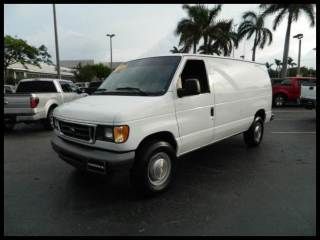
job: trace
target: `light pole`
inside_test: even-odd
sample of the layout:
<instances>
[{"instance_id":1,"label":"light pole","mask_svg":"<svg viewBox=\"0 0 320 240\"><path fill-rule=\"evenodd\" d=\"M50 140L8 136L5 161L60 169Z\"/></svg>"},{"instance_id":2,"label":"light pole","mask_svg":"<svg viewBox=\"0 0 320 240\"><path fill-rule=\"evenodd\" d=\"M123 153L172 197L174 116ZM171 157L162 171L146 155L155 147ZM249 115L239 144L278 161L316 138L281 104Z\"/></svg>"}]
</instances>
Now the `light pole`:
<instances>
[{"instance_id":1,"label":"light pole","mask_svg":"<svg viewBox=\"0 0 320 240\"><path fill-rule=\"evenodd\" d=\"M110 37L110 66L112 72L112 37L116 36L114 35L116 34L107 34L106 36Z\"/></svg>"},{"instance_id":2,"label":"light pole","mask_svg":"<svg viewBox=\"0 0 320 240\"><path fill-rule=\"evenodd\" d=\"M297 76L300 76L300 65L301 49L301 39L303 38L303 34L300 33L292 37L295 38L299 39L299 45L298 60L298 65L297 72Z\"/></svg>"},{"instance_id":3,"label":"light pole","mask_svg":"<svg viewBox=\"0 0 320 240\"><path fill-rule=\"evenodd\" d=\"M54 23L55 39L56 56L56 66L59 80L60 79L61 79L60 65L59 54L58 37L57 26L56 19L56 15L55 4L53 4L53 11Z\"/></svg>"},{"instance_id":4,"label":"light pole","mask_svg":"<svg viewBox=\"0 0 320 240\"><path fill-rule=\"evenodd\" d=\"M310 78L311 76L311 68L310 70ZM316 51L316 48L313 48L314 51Z\"/></svg>"}]
</instances>

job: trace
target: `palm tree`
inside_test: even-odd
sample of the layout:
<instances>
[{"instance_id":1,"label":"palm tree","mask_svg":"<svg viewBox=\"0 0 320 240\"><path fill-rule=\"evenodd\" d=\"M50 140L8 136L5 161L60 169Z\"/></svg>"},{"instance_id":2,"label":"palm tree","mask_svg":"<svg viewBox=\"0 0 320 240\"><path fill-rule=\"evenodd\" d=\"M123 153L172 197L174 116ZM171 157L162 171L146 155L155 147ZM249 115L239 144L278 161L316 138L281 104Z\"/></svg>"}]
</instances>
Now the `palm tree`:
<instances>
[{"instance_id":1,"label":"palm tree","mask_svg":"<svg viewBox=\"0 0 320 240\"><path fill-rule=\"evenodd\" d=\"M264 18L262 14L256 14L256 13L252 11L248 11L243 14L242 19L243 17L243 22L239 25L238 30L239 39L240 41L243 37L247 36L247 40L251 38L254 34L254 41L252 51L252 61L255 61L256 49L259 46L260 49L263 49L267 41L268 41L268 45L270 45L272 41L272 34L270 30L268 28L264 27Z\"/></svg>"},{"instance_id":2,"label":"palm tree","mask_svg":"<svg viewBox=\"0 0 320 240\"><path fill-rule=\"evenodd\" d=\"M289 48L290 39L291 25L293 22L297 21L302 12L306 14L310 22L310 26L313 27L315 24L315 16L314 9L312 4L261 4L259 8L264 9L263 16L271 15L272 14L276 14L273 24L273 28L275 31L285 16L288 15L287 22L287 27L284 46L283 55L283 66L281 74L281 77L285 77L287 74L287 64Z\"/></svg>"},{"instance_id":3,"label":"palm tree","mask_svg":"<svg viewBox=\"0 0 320 240\"><path fill-rule=\"evenodd\" d=\"M193 53L196 53L199 41L203 38L204 44L204 48L208 48L209 39L212 34L217 28L215 21L215 19L221 10L221 5L218 5L210 9L205 6L201 4L198 4L194 6L187 5L183 5L183 9L187 11L188 17L180 20L175 31L175 35L180 35L179 45L183 45L185 49L189 51L193 46Z\"/></svg>"},{"instance_id":4,"label":"palm tree","mask_svg":"<svg viewBox=\"0 0 320 240\"><path fill-rule=\"evenodd\" d=\"M282 60L276 59L274 59L275 63L277 67L276 66L276 70L278 73L278 78L280 74L280 71L279 71L281 67L283 64L281 61Z\"/></svg>"},{"instance_id":5,"label":"palm tree","mask_svg":"<svg viewBox=\"0 0 320 240\"><path fill-rule=\"evenodd\" d=\"M287 64L292 68L296 65L297 65L290 56L289 58L288 56Z\"/></svg>"},{"instance_id":6,"label":"palm tree","mask_svg":"<svg viewBox=\"0 0 320 240\"><path fill-rule=\"evenodd\" d=\"M186 53L187 52L185 48L181 48L179 49L178 47L174 46L173 49L170 50L171 53Z\"/></svg>"},{"instance_id":7,"label":"palm tree","mask_svg":"<svg viewBox=\"0 0 320 240\"><path fill-rule=\"evenodd\" d=\"M273 69L271 68L273 64L273 63L270 64L269 62L265 62L267 63L265 64L268 70Z\"/></svg>"},{"instance_id":8,"label":"palm tree","mask_svg":"<svg viewBox=\"0 0 320 240\"><path fill-rule=\"evenodd\" d=\"M233 46L238 47L238 37L237 33L233 32L232 29L232 20L228 21L221 21L216 24L212 32L209 33L209 37L206 45L205 43L199 47L198 51L203 54L215 54L219 55L222 54L225 56L229 56L233 50Z\"/></svg>"}]
</instances>

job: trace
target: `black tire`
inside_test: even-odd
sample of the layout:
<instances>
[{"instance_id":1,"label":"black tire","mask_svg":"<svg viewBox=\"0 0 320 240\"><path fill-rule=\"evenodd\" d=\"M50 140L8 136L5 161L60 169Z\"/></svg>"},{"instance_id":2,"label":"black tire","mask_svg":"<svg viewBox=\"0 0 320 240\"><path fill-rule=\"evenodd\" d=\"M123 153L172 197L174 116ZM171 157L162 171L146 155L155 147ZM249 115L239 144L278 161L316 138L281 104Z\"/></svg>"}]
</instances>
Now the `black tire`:
<instances>
[{"instance_id":1,"label":"black tire","mask_svg":"<svg viewBox=\"0 0 320 240\"><path fill-rule=\"evenodd\" d=\"M281 94L278 94L274 96L273 99L273 106L276 107L283 107L285 105L287 97L285 95Z\"/></svg>"},{"instance_id":2,"label":"black tire","mask_svg":"<svg viewBox=\"0 0 320 240\"><path fill-rule=\"evenodd\" d=\"M9 122L5 123L5 126L4 127L6 132L9 132L13 130L15 125L15 123L13 122Z\"/></svg>"},{"instance_id":3,"label":"black tire","mask_svg":"<svg viewBox=\"0 0 320 240\"><path fill-rule=\"evenodd\" d=\"M53 123L54 125L53 120L53 111L55 107L51 107L48 112L47 117L48 118L44 119L43 124L45 129L49 130L53 130L54 126Z\"/></svg>"},{"instance_id":4,"label":"black tire","mask_svg":"<svg viewBox=\"0 0 320 240\"><path fill-rule=\"evenodd\" d=\"M175 151L173 147L167 142L163 141L151 141L141 146L140 151L138 150L133 168L131 169L130 178L132 184L138 192L148 196L154 195L158 193L166 191L169 187L175 175L176 169L177 160ZM158 180L156 179L158 176Z\"/></svg>"},{"instance_id":5,"label":"black tire","mask_svg":"<svg viewBox=\"0 0 320 240\"><path fill-rule=\"evenodd\" d=\"M243 133L244 140L245 144L249 147L254 147L259 146L259 145L261 142L263 137L264 127L264 122L262 118L258 116L256 117L255 117L254 121L248 130Z\"/></svg>"}]
</instances>

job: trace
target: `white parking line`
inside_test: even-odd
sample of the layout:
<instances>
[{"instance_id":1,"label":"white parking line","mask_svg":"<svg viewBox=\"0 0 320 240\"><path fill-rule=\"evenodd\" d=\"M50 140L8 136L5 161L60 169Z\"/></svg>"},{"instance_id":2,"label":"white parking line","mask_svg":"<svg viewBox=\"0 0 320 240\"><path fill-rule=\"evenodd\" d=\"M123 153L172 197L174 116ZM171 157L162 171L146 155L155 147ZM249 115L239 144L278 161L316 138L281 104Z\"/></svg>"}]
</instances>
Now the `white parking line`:
<instances>
[{"instance_id":1,"label":"white parking line","mask_svg":"<svg viewBox=\"0 0 320 240\"><path fill-rule=\"evenodd\" d=\"M296 119L275 119L272 121L299 121Z\"/></svg>"},{"instance_id":2,"label":"white parking line","mask_svg":"<svg viewBox=\"0 0 320 240\"><path fill-rule=\"evenodd\" d=\"M310 112L310 110L295 110L297 111L290 110L286 110L288 111L285 110L283 111L271 111L274 113L291 113L306 112Z\"/></svg>"},{"instance_id":3,"label":"white parking line","mask_svg":"<svg viewBox=\"0 0 320 240\"><path fill-rule=\"evenodd\" d=\"M278 132L272 132L270 133L279 134L316 134L316 132L315 131L311 132L313 131L309 132L297 131L286 132L282 132L280 131Z\"/></svg>"}]
</instances>

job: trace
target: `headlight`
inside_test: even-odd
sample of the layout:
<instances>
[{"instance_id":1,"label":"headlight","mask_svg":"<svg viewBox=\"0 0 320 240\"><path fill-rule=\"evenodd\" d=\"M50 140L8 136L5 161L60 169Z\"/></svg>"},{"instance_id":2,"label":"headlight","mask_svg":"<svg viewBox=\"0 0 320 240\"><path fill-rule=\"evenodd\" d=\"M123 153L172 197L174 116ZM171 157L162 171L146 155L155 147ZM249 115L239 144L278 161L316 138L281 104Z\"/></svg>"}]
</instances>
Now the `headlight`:
<instances>
[{"instance_id":1,"label":"headlight","mask_svg":"<svg viewBox=\"0 0 320 240\"><path fill-rule=\"evenodd\" d=\"M123 143L128 139L129 133L129 128L127 125L117 126L103 126L101 125L97 127L96 132L96 140L99 140L112 142L119 143Z\"/></svg>"},{"instance_id":2,"label":"headlight","mask_svg":"<svg viewBox=\"0 0 320 240\"><path fill-rule=\"evenodd\" d=\"M106 128L104 128L104 137L107 139L113 139L113 129L108 127Z\"/></svg>"}]
</instances>

